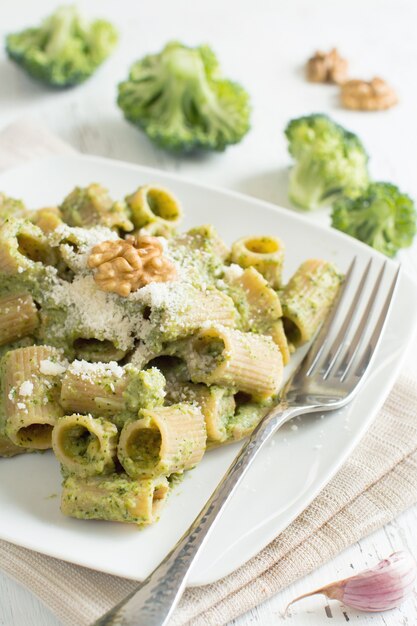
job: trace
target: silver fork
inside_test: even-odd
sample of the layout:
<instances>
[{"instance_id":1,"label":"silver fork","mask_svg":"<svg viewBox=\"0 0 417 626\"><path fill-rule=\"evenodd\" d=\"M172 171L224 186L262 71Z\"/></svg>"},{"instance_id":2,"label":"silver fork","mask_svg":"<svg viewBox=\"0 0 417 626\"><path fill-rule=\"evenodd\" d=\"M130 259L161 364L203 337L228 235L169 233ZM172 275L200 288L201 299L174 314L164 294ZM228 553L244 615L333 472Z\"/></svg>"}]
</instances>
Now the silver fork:
<instances>
[{"instance_id":1,"label":"silver fork","mask_svg":"<svg viewBox=\"0 0 417 626\"><path fill-rule=\"evenodd\" d=\"M337 301L300 365L283 389L280 404L272 409L260 422L233 462L220 483L193 523L173 549L149 576L130 594L116 606L95 622L94 626L164 626L168 621L183 592L190 569L220 514L260 450L281 425L296 416L307 413L337 410L346 405L354 397L363 381L381 336L399 275L399 267L390 285L373 329L369 331L369 323L381 286L386 264L380 270L369 297L364 301L365 286L369 278L372 260L362 274L348 309L342 320L338 320L347 287L351 284L356 258L349 267ZM331 342L328 336L339 327L336 336ZM363 310L357 322L358 308L361 304Z\"/></svg>"}]
</instances>

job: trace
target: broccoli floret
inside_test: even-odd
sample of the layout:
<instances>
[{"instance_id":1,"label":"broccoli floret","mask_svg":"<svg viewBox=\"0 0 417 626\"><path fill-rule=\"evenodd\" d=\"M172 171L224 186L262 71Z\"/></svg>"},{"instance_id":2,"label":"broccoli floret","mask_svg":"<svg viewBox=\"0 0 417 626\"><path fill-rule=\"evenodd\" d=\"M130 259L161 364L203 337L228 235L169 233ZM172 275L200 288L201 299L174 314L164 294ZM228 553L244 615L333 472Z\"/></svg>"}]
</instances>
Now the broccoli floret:
<instances>
[{"instance_id":1,"label":"broccoli floret","mask_svg":"<svg viewBox=\"0 0 417 626\"><path fill-rule=\"evenodd\" d=\"M207 46L191 48L176 42L169 42L160 53L146 56L131 67L128 79L119 85L118 104L127 119L143 130L154 141L161 146L171 150L188 152L197 148L221 151L225 149L227 145L239 142L249 129L250 121L249 96L242 86L232 81L221 78L217 59L212 50Z\"/></svg>"},{"instance_id":2,"label":"broccoli floret","mask_svg":"<svg viewBox=\"0 0 417 626\"><path fill-rule=\"evenodd\" d=\"M361 142L357 136L341 127L324 114L313 114L290 121L285 131L289 144L289 151L295 161L290 175L289 188L289 197L294 204L303 209L314 209L326 205L330 205L335 198L342 194L355 198L366 187L369 181L367 165L368 157Z\"/></svg>"},{"instance_id":3,"label":"broccoli floret","mask_svg":"<svg viewBox=\"0 0 417 626\"><path fill-rule=\"evenodd\" d=\"M64 6L59 8L39 26L26 29L21 32L8 35L6 39L6 50L10 58L27 71L32 77L50 85L58 87L68 87L82 82L91 76L99 65L111 54L118 40L117 32L111 23L103 20L99 20L89 23L82 19L74 6Z\"/></svg>"},{"instance_id":4,"label":"broccoli floret","mask_svg":"<svg viewBox=\"0 0 417 626\"><path fill-rule=\"evenodd\" d=\"M361 196L355 199L345 197L337 200L334 204L332 212L332 226L366 243L389 257L393 257L399 249L410 246L417 231L415 206L411 198L402 192L393 184L382 182L371 183Z\"/></svg>"}]
</instances>

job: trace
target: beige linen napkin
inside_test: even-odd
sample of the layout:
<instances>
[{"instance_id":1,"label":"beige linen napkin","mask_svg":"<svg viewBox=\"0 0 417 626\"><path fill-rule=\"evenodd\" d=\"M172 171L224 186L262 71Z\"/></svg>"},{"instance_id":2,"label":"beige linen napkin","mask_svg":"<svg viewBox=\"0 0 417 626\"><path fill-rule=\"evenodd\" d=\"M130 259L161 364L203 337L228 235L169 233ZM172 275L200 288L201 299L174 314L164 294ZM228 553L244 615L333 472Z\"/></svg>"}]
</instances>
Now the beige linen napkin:
<instances>
[{"instance_id":1,"label":"beige linen napkin","mask_svg":"<svg viewBox=\"0 0 417 626\"><path fill-rule=\"evenodd\" d=\"M353 454L328 485L302 514L283 532L253 559L227 577L211 585L187 589L171 621L172 626L221 626L258 604L329 560L351 544L387 523L417 501L417 385L415 380L403 376L397 382L371 428ZM29 588L66 624L72 626L87 626L134 588L134 582L97 572L61 561L0 541L0 567L12 577ZM5 132L8 143L7 154L3 149L4 133L0 135L0 167L6 167L8 160L17 163L16 153L22 159L28 159L33 155L68 152L68 147L50 134L19 123ZM16 147L16 138L23 139L23 146ZM32 138L38 143L33 150L30 144Z\"/></svg>"}]
</instances>

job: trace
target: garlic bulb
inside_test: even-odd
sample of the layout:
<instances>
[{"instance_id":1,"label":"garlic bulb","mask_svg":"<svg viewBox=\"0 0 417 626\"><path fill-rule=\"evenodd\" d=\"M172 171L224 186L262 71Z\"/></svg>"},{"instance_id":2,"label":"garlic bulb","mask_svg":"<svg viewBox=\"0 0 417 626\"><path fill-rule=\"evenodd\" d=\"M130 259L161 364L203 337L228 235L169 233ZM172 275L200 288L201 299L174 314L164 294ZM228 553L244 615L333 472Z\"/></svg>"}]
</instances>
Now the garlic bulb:
<instances>
[{"instance_id":1,"label":"garlic bulb","mask_svg":"<svg viewBox=\"0 0 417 626\"><path fill-rule=\"evenodd\" d=\"M338 600L348 606L362 611L373 612L385 611L399 606L413 589L417 572L417 566L413 557L408 553L401 551L393 554L379 563L374 567L349 578L337 581L311 592L302 595L290 602L286 610L294 603L303 598L318 594L323 594L329 598Z\"/></svg>"}]
</instances>

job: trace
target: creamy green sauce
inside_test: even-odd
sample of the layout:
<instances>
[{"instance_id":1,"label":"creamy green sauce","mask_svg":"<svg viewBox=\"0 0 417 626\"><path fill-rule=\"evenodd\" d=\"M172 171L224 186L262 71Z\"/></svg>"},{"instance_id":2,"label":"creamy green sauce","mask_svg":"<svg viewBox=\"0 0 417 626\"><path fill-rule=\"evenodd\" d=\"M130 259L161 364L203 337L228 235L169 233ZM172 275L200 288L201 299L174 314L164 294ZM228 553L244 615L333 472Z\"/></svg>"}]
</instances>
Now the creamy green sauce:
<instances>
[{"instance_id":1,"label":"creamy green sauce","mask_svg":"<svg viewBox=\"0 0 417 626\"><path fill-rule=\"evenodd\" d=\"M142 429L138 429L130 438L127 445L127 453L132 461L142 469L151 469L156 466L159 460L159 454L161 443L161 436L159 430L148 428L144 428Z\"/></svg>"}]
</instances>

